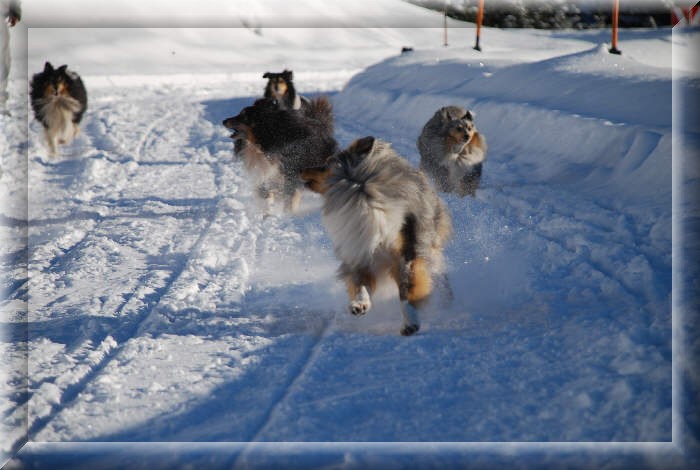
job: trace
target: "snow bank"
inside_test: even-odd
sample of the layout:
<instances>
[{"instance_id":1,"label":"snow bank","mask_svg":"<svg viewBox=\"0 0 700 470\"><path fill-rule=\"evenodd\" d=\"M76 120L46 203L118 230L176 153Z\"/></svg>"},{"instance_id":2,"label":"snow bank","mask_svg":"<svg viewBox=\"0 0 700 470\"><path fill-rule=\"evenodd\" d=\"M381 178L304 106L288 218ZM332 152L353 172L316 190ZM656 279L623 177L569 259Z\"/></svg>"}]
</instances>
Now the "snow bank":
<instances>
[{"instance_id":1,"label":"snow bank","mask_svg":"<svg viewBox=\"0 0 700 470\"><path fill-rule=\"evenodd\" d=\"M386 132L400 130L401 137L407 140L418 135L422 127L438 108L451 104L465 106L475 111L477 126L489 141L491 155L498 165L507 158L509 171L516 179L498 182L510 185L552 183L571 186L585 192L601 191L609 201L650 200L664 199L670 205L671 183L671 79L669 69L661 79L658 69L609 54L600 46L589 50L534 63L504 64L484 58L460 60L457 53L449 60L432 61L428 52L398 57L372 67L355 77L336 99L339 113L361 122L370 120L379 130L387 122ZM411 147L408 157L417 162L416 149ZM618 68L624 77L610 76ZM602 67L610 71L608 75L599 73Z\"/></svg>"}]
</instances>

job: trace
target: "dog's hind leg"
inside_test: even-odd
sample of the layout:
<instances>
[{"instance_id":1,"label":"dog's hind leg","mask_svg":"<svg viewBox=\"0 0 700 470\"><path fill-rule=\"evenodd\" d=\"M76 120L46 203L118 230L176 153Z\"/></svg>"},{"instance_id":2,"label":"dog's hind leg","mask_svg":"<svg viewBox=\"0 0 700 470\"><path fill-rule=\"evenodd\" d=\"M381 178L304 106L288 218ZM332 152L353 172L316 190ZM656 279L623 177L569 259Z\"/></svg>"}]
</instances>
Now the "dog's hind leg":
<instances>
[{"instance_id":1,"label":"dog's hind leg","mask_svg":"<svg viewBox=\"0 0 700 470\"><path fill-rule=\"evenodd\" d=\"M263 212L266 217L274 213L275 205L275 192L271 190L266 189L264 193L263 202Z\"/></svg>"},{"instance_id":2,"label":"dog's hind leg","mask_svg":"<svg viewBox=\"0 0 700 470\"><path fill-rule=\"evenodd\" d=\"M359 285L356 293L350 303L350 310L353 315L360 316L366 314L371 308L371 303L370 294L368 290L366 285Z\"/></svg>"},{"instance_id":3,"label":"dog's hind leg","mask_svg":"<svg viewBox=\"0 0 700 470\"><path fill-rule=\"evenodd\" d=\"M454 293L450 284L447 274L443 272L435 275L435 289L441 299L439 305L440 307L445 308L449 307L452 303L454 299Z\"/></svg>"},{"instance_id":4,"label":"dog's hind leg","mask_svg":"<svg viewBox=\"0 0 700 470\"><path fill-rule=\"evenodd\" d=\"M45 132L45 136L47 144L48 152L48 157L55 157L57 153L57 147L56 136L46 128Z\"/></svg>"},{"instance_id":5,"label":"dog's hind leg","mask_svg":"<svg viewBox=\"0 0 700 470\"><path fill-rule=\"evenodd\" d=\"M403 323L400 333L406 337L417 332L420 327L418 310L429 296L432 290L432 282L430 266L424 258L417 256L416 248L418 237L417 221L415 215L409 214L406 218L399 235L396 246L399 251L395 263L390 272L398 287Z\"/></svg>"},{"instance_id":6,"label":"dog's hind leg","mask_svg":"<svg viewBox=\"0 0 700 470\"><path fill-rule=\"evenodd\" d=\"M256 206L262 213L264 218L273 214L274 204L274 192L263 183L258 185L255 190L256 196Z\"/></svg>"},{"instance_id":7,"label":"dog's hind leg","mask_svg":"<svg viewBox=\"0 0 700 470\"><path fill-rule=\"evenodd\" d=\"M302 193L299 189L295 189L291 194L286 195L285 204L285 212L292 214L296 213L299 207L302 195Z\"/></svg>"},{"instance_id":8,"label":"dog's hind leg","mask_svg":"<svg viewBox=\"0 0 700 470\"><path fill-rule=\"evenodd\" d=\"M360 273L354 273L350 274L345 277L350 302L349 307L351 314L358 316L364 315L370 310L372 305L370 296L376 287L376 279L370 272L362 272Z\"/></svg>"},{"instance_id":9,"label":"dog's hind leg","mask_svg":"<svg viewBox=\"0 0 700 470\"><path fill-rule=\"evenodd\" d=\"M426 261L421 258L417 258L411 262L406 263L406 272L405 277L408 277L406 300L403 304L405 308L403 310L404 325L401 331L402 335L407 336L411 335L418 331L420 325L418 317L418 309L423 305L430 295L432 291L432 280L430 270Z\"/></svg>"},{"instance_id":10,"label":"dog's hind leg","mask_svg":"<svg viewBox=\"0 0 700 470\"><path fill-rule=\"evenodd\" d=\"M403 325L399 333L403 336L410 336L416 333L420 328L420 323L419 319L418 310L413 306L409 303L404 301L405 302L401 302L401 310L403 321Z\"/></svg>"},{"instance_id":11,"label":"dog's hind leg","mask_svg":"<svg viewBox=\"0 0 700 470\"><path fill-rule=\"evenodd\" d=\"M479 188L482 171L482 163L477 163L471 169L470 167L462 178L459 185L459 194L461 198L468 195L474 197L476 194L476 190Z\"/></svg>"},{"instance_id":12,"label":"dog's hind leg","mask_svg":"<svg viewBox=\"0 0 700 470\"><path fill-rule=\"evenodd\" d=\"M392 269L392 276L397 283L399 290L399 295L401 303L401 311L403 322L402 328L399 333L404 336L409 336L417 332L420 328L419 311L432 292L432 280L430 270L425 260L421 258L407 261L403 260L400 265Z\"/></svg>"}]
</instances>

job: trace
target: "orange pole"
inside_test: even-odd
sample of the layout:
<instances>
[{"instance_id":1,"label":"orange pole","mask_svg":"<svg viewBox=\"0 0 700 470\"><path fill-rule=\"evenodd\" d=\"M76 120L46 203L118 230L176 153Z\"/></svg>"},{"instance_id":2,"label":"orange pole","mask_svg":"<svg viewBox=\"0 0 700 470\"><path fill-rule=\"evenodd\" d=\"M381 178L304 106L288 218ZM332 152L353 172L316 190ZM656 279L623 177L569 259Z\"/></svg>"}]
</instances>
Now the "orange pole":
<instances>
[{"instance_id":1,"label":"orange pole","mask_svg":"<svg viewBox=\"0 0 700 470\"><path fill-rule=\"evenodd\" d=\"M617 47L618 31L619 9L619 0L613 0L612 25L612 46L609 52L613 54L621 54L621 51Z\"/></svg>"},{"instance_id":2,"label":"orange pole","mask_svg":"<svg viewBox=\"0 0 700 470\"><path fill-rule=\"evenodd\" d=\"M474 49L481 52L480 41L480 35L482 22L483 18L484 0L479 0L477 18L476 45L475 43Z\"/></svg>"}]
</instances>

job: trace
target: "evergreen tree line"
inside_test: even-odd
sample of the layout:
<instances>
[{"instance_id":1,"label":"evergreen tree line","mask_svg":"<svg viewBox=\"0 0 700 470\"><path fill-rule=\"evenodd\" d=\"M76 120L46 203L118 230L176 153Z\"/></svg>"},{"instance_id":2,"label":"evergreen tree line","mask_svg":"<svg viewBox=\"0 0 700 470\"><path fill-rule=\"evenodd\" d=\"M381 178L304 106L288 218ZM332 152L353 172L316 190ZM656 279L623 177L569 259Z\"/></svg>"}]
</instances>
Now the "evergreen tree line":
<instances>
[{"instance_id":1,"label":"evergreen tree line","mask_svg":"<svg viewBox=\"0 0 700 470\"><path fill-rule=\"evenodd\" d=\"M483 19L483 26L506 28L570 29L606 28L611 25L613 0L580 1L543 1L539 2L525 1L509 1L485 0ZM671 22L671 0L648 0L644 2L626 2L622 0L620 4L618 27L654 27L669 26ZM449 17L470 22L476 22L478 7L478 0L461 0L446 2L439 0L410 0L410 2L438 11L445 11Z\"/></svg>"}]
</instances>

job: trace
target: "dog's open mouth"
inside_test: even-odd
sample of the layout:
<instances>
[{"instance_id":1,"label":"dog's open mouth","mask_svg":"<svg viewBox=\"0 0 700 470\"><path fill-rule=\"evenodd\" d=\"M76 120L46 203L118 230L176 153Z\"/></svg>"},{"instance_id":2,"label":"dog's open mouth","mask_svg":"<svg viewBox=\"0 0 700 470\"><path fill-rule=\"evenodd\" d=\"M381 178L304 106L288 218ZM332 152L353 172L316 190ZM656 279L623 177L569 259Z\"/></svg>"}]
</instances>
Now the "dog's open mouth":
<instances>
[{"instance_id":1,"label":"dog's open mouth","mask_svg":"<svg viewBox=\"0 0 700 470\"><path fill-rule=\"evenodd\" d=\"M226 128L231 131L230 135L229 137L233 140L244 139L245 135L242 129L241 129L235 125L225 125Z\"/></svg>"},{"instance_id":2,"label":"dog's open mouth","mask_svg":"<svg viewBox=\"0 0 700 470\"><path fill-rule=\"evenodd\" d=\"M239 122L234 118L229 118L224 120L222 124L229 130L231 131L230 138L234 140L244 139L246 135L246 126Z\"/></svg>"}]
</instances>

